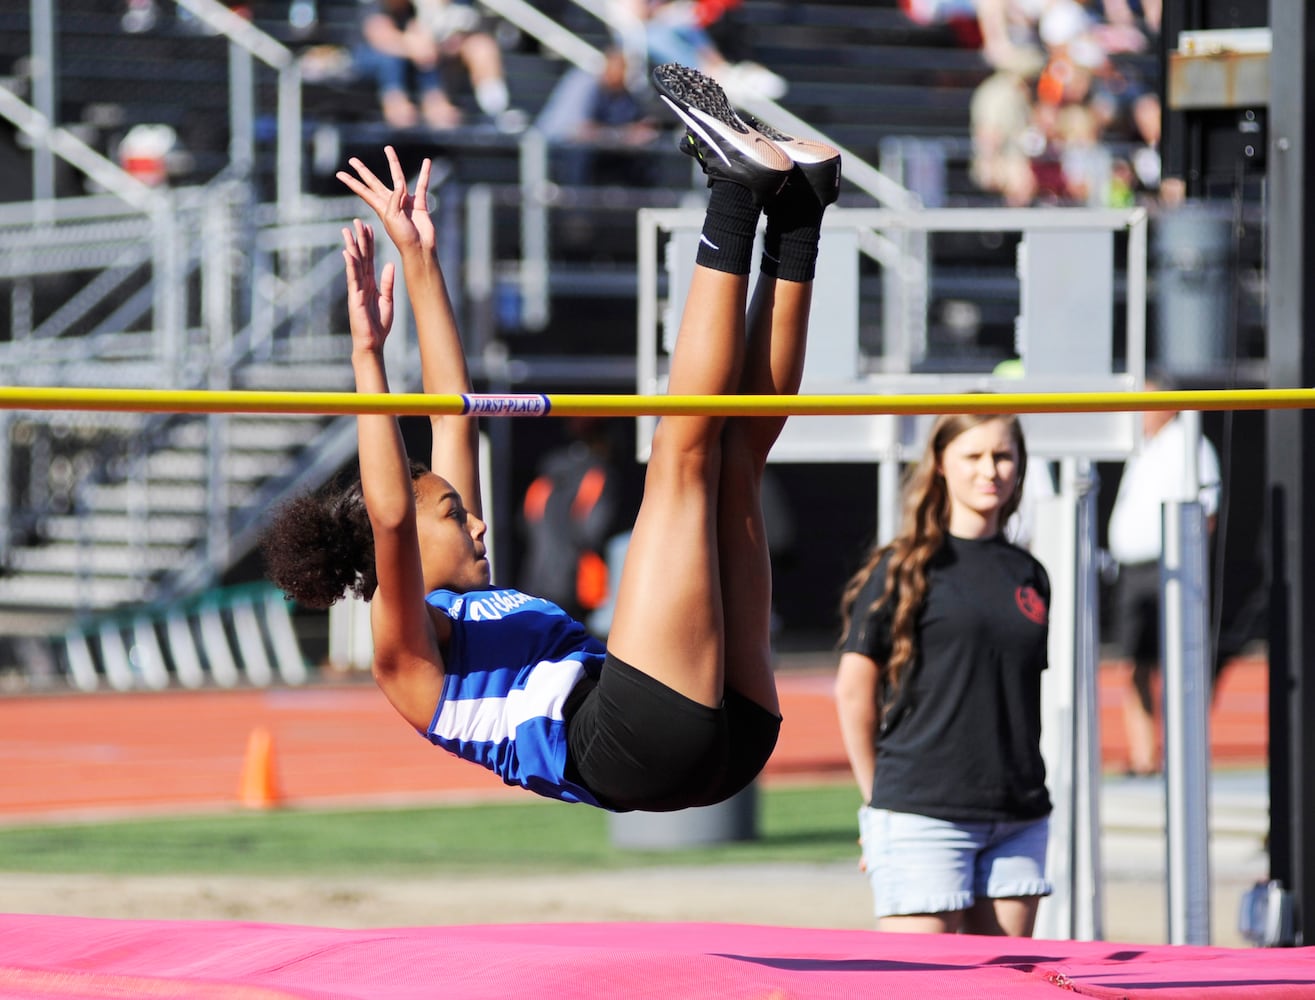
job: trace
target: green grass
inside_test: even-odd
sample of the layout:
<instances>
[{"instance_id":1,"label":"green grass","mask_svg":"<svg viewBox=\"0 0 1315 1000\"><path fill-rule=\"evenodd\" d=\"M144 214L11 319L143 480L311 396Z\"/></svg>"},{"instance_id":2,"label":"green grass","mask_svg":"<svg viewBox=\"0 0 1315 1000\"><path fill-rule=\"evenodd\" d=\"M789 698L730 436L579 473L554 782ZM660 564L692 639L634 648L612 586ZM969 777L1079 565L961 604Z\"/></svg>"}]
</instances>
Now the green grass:
<instances>
[{"instance_id":1,"label":"green grass","mask_svg":"<svg viewBox=\"0 0 1315 1000\"><path fill-rule=\"evenodd\" d=\"M625 850L612 845L609 815L601 810L536 799L514 804L344 811L278 811L69 825L0 828L0 872L155 874L406 875L620 868L659 864L814 863L856 858L856 792L847 784L758 791L757 837L749 841L655 851Z\"/></svg>"}]
</instances>

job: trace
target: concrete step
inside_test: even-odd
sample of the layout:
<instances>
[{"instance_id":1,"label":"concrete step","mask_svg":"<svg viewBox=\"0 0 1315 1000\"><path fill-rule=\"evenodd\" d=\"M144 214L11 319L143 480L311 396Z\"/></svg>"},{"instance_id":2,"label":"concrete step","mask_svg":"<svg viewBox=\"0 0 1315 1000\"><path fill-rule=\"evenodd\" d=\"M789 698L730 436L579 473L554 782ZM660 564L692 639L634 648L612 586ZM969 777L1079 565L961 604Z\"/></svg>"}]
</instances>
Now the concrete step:
<instances>
[{"instance_id":1,"label":"concrete step","mask_svg":"<svg viewBox=\"0 0 1315 1000\"><path fill-rule=\"evenodd\" d=\"M154 452L147 461L148 476L151 482L169 481L204 482L209 472L209 456L203 451L170 449ZM223 467L224 474L230 481L255 482L286 472L290 461L283 453L275 451L235 452L226 457Z\"/></svg>"},{"instance_id":2,"label":"concrete step","mask_svg":"<svg viewBox=\"0 0 1315 1000\"><path fill-rule=\"evenodd\" d=\"M235 415L229 418L226 432L228 447L236 452L285 451L301 448L314 439L322 428L321 421L308 417L289 417L278 415ZM209 445L207 421L197 420L178 427L171 436L171 444L177 448L207 449Z\"/></svg>"},{"instance_id":3,"label":"concrete step","mask_svg":"<svg viewBox=\"0 0 1315 1000\"><path fill-rule=\"evenodd\" d=\"M139 573L151 573L174 570L187 555L187 547L150 545L143 547L106 544L85 547L74 544L58 544L17 550L14 554L11 564L13 569L24 574L66 574L72 582L81 573L88 573L98 577L109 576L132 577Z\"/></svg>"},{"instance_id":4,"label":"concrete step","mask_svg":"<svg viewBox=\"0 0 1315 1000\"><path fill-rule=\"evenodd\" d=\"M298 362L294 365L263 365L255 364L244 367L237 375L240 388L257 391L351 391L355 385L347 355L332 359L317 359Z\"/></svg>"},{"instance_id":5,"label":"concrete step","mask_svg":"<svg viewBox=\"0 0 1315 1000\"><path fill-rule=\"evenodd\" d=\"M147 484L145 492L145 505L150 512L181 513L195 513L206 509L208 497L205 486L181 483L163 484ZM93 512L121 513L138 503L138 494L143 490L139 484L103 484L90 491L87 503ZM231 508L241 507L251 500L254 491L253 487L228 482L223 501Z\"/></svg>"},{"instance_id":6,"label":"concrete step","mask_svg":"<svg viewBox=\"0 0 1315 1000\"><path fill-rule=\"evenodd\" d=\"M143 583L129 579L100 577L83 580L72 578L66 574L24 573L20 578L15 576L0 578L0 603L14 613L20 608L67 611L78 604L101 608L146 600L148 596L148 587Z\"/></svg>"},{"instance_id":7,"label":"concrete step","mask_svg":"<svg viewBox=\"0 0 1315 1000\"><path fill-rule=\"evenodd\" d=\"M100 513L81 518L74 516L53 517L43 522L42 533L45 538L57 543L75 543L85 539L91 543L119 543L143 528L151 543L183 545L189 544L197 539L205 528L206 520L202 514L152 511L141 526L136 519L124 513Z\"/></svg>"}]
</instances>

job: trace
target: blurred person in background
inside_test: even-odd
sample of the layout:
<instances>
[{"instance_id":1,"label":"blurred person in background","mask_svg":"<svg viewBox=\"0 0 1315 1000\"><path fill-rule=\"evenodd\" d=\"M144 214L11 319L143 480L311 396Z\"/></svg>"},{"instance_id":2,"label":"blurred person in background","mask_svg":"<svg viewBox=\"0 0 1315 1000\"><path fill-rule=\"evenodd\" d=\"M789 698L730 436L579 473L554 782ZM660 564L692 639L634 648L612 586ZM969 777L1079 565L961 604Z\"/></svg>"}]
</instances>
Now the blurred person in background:
<instances>
[{"instance_id":1,"label":"blurred person in background","mask_svg":"<svg viewBox=\"0 0 1315 1000\"><path fill-rule=\"evenodd\" d=\"M649 109L650 91L636 83L624 49L614 45L606 51L603 67L598 73L574 66L561 75L534 124L548 140L564 148L563 182L574 185L593 184L647 185L654 179L653 160L640 152L654 143L661 134Z\"/></svg>"},{"instance_id":2,"label":"blurred person in background","mask_svg":"<svg viewBox=\"0 0 1315 1000\"><path fill-rule=\"evenodd\" d=\"M1160 667L1160 562L1163 548L1162 512L1165 501L1183 499L1187 484L1187 454L1186 427L1176 410L1144 411L1142 446L1125 464L1108 524L1108 551L1118 567L1113 606L1113 620L1121 653L1129 660L1122 701L1122 714L1128 753L1127 772L1129 776L1153 776L1162 771L1154 687ZM1197 459L1198 493L1209 533L1213 533L1219 502L1221 477L1217 453L1208 438L1201 435ZM1146 391L1162 391L1169 384L1162 375L1145 380Z\"/></svg>"},{"instance_id":3,"label":"blurred person in background","mask_svg":"<svg viewBox=\"0 0 1315 1000\"><path fill-rule=\"evenodd\" d=\"M782 77L750 59L734 63L720 48L708 29L712 21L726 16L729 6L723 4L721 9L703 8L686 0L610 0L619 23L639 24L649 62L655 63L677 63L696 68L719 83L733 102L752 96L776 100L784 96L789 85ZM624 48L629 40L622 37L618 41Z\"/></svg>"},{"instance_id":4,"label":"blurred person in background","mask_svg":"<svg viewBox=\"0 0 1315 1000\"><path fill-rule=\"evenodd\" d=\"M597 418L569 418L568 441L545 455L523 499L520 524L526 544L518 588L551 601L573 617L583 619L606 601L612 583L604 554L608 540L633 521L634 510L629 509L623 473L613 454L615 450L608 421Z\"/></svg>"},{"instance_id":5,"label":"blurred person in background","mask_svg":"<svg viewBox=\"0 0 1315 1000\"><path fill-rule=\"evenodd\" d=\"M455 0L362 0L359 40L354 55L358 70L376 81L384 122L396 128L409 128L421 124L440 129L461 125L463 114L444 89L444 61L458 59L466 71L477 106L499 127L510 129L523 124L523 114L511 108L499 46L491 34L482 29L480 14L472 5Z\"/></svg>"}]
</instances>

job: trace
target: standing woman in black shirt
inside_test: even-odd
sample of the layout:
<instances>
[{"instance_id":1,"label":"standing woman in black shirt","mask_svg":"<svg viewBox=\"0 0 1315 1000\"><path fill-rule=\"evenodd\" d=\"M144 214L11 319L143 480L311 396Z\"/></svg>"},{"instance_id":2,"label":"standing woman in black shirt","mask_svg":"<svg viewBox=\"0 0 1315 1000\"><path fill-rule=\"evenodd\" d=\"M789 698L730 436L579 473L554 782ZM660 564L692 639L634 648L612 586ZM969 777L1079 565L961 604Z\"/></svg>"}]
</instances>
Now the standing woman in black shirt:
<instances>
[{"instance_id":1,"label":"standing woman in black shirt","mask_svg":"<svg viewBox=\"0 0 1315 1000\"><path fill-rule=\"evenodd\" d=\"M1040 898L1052 891L1044 870L1050 806L1040 748L1040 686L1047 659L1049 580L1044 568L1028 552L1006 541L1001 529L1019 503L1027 459L1019 421L1011 415L945 415L934 422L924 454L907 481L902 529L893 542L874 548L847 586L842 604L845 631L835 689L840 725L849 760L865 802L859 813L863 868L871 882L879 931L1031 935Z\"/></svg>"}]
</instances>

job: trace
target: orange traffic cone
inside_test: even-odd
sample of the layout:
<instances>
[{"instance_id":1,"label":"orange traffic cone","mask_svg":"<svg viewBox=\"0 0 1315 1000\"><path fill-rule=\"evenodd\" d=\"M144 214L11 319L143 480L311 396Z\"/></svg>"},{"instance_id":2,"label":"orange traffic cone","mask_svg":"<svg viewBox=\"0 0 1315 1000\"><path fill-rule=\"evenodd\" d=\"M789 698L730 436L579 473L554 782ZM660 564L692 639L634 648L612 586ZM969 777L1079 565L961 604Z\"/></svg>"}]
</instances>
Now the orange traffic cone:
<instances>
[{"instance_id":1,"label":"orange traffic cone","mask_svg":"<svg viewBox=\"0 0 1315 1000\"><path fill-rule=\"evenodd\" d=\"M239 790L239 800L244 807L256 809L266 809L275 807L281 798L275 765L273 740L270 731L262 726L251 731L248 741Z\"/></svg>"}]
</instances>

